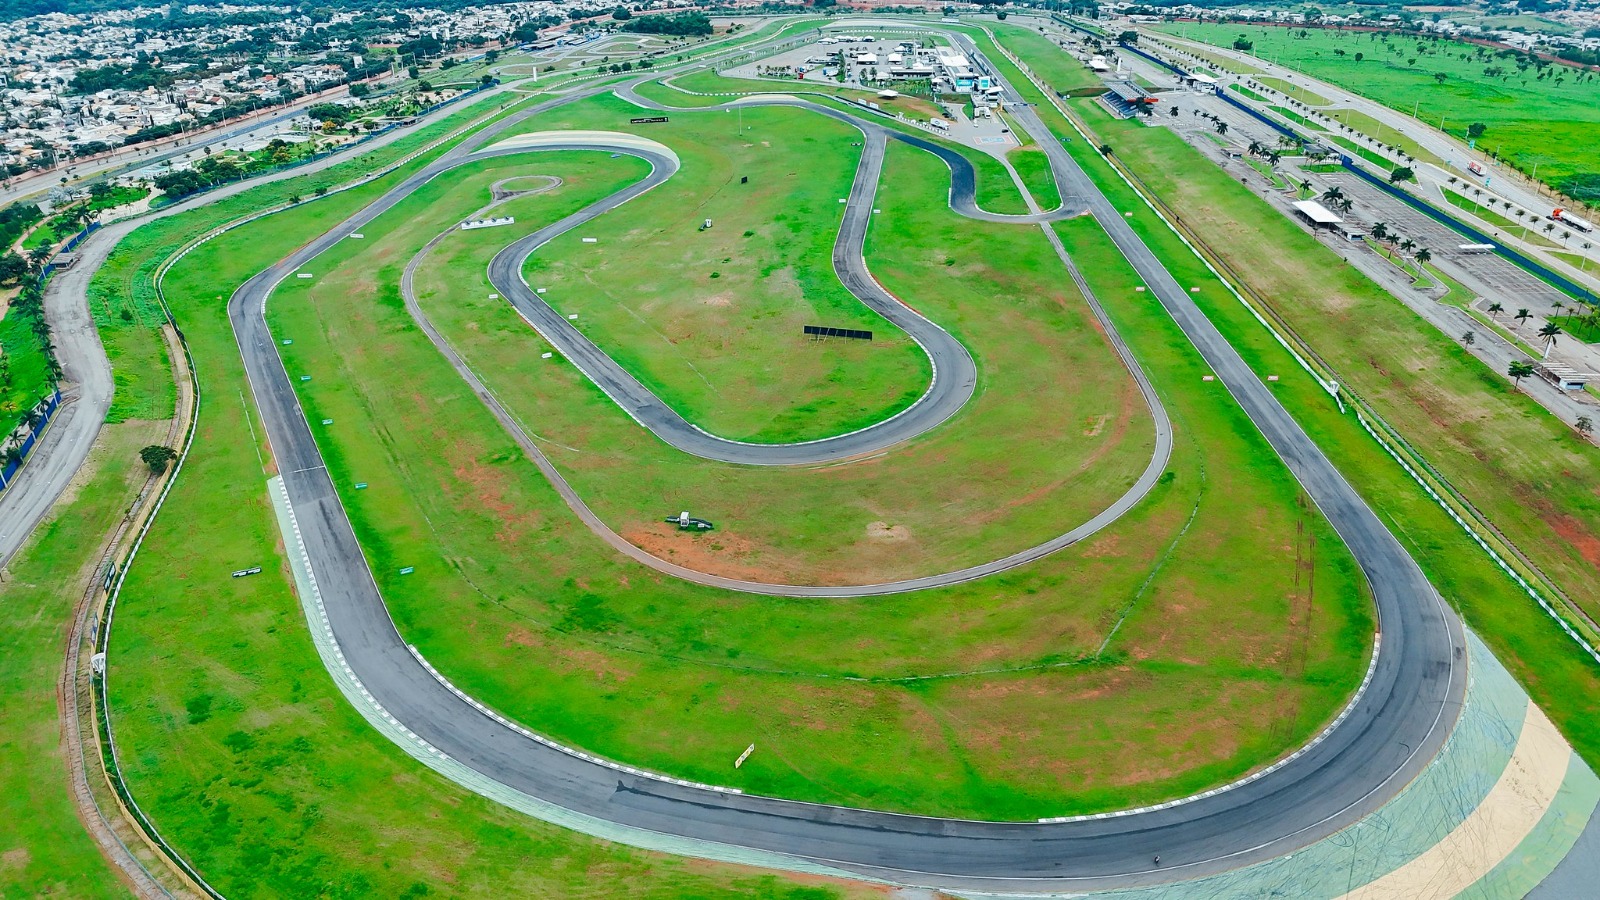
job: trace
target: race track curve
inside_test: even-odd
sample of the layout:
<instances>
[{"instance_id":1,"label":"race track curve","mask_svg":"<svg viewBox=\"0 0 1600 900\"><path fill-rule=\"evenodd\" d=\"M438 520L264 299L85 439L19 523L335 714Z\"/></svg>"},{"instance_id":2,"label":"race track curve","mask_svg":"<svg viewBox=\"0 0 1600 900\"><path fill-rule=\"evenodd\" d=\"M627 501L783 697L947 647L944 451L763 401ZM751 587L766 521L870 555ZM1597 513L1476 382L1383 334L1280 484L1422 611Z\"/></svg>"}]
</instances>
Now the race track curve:
<instances>
[{"instance_id":1,"label":"race track curve","mask_svg":"<svg viewBox=\"0 0 1600 900\"><path fill-rule=\"evenodd\" d=\"M1333 832L1389 798L1433 757L1458 713L1465 681L1461 628L1402 547L1075 163L1061 193L1083 196L1092 212L1349 546L1372 587L1383 638L1364 690L1340 722L1309 746L1257 777L1191 798L1140 811L1047 822L999 823L898 815L745 795L633 773L541 742L485 713L443 684L407 647L390 619L328 476L261 314L270 288L329 246L473 152L500 130L563 101L552 100L474 136L334 230L245 284L230 301L229 313L328 621L350 671L375 702L429 747L502 786L571 812L645 833L696 840L700 855L727 858L732 849L745 848L904 882L971 889L1087 888L1190 877L1287 852ZM1017 115L1032 130L1030 109Z\"/></svg>"}]
</instances>

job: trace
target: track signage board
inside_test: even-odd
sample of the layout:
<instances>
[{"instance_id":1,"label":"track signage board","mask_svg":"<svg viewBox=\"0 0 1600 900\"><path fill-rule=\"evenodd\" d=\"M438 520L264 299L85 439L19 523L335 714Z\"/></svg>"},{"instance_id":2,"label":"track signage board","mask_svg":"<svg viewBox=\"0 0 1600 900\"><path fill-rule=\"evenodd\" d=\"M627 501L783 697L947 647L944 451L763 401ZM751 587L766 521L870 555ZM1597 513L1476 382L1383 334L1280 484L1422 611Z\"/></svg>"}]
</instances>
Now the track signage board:
<instances>
[{"instance_id":1,"label":"track signage board","mask_svg":"<svg viewBox=\"0 0 1600 900\"><path fill-rule=\"evenodd\" d=\"M669 117L665 116L658 116L656 117L639 117L630 119L630 124L652 124L665 123L669 122Z\"/></svg>"}]
</instances>

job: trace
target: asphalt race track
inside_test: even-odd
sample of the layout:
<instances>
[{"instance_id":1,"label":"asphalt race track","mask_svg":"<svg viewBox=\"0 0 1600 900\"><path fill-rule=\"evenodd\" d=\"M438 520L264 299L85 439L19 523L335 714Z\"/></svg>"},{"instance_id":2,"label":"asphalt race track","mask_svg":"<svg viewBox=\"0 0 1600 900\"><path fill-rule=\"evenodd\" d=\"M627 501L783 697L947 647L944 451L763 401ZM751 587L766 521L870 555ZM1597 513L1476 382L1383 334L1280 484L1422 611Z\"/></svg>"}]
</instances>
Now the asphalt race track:
<instances>
[{"instance_id":1,"label":"asphalt race track","mask_svg":"<svg viewBox=\"0 0 1600 900\"><path fill-rule=\"evenodd\" d=\"M667 179L678 168L676 157L662 145L626 134L587 131L576 144L572 132L550 132L517 136L508 142L525 151L596 150L633 155L649 161L654 168L644 180L511 244L490 262L490 280L521 314L626 412L681 450L709 445L711 450L736 456L728 461L783 465L782 460L812 461L806 455L821 452L844 456L869 452L886 441L898 442L935 424L897 416L836 440L784 445L751 445L717 439L686 422L574 328L521 279L520 273L528 256L551 239L614 209ZM1091 519L1045 542L998 559L962 569L893 582L839 586L794 585L736 579L695 570L654 556L617 534L593 512L523 428L434 327L416 300L412 279L419 263L455 226L428 242L408 263L401 277L401 293L409 314L587 527L618 552L669 576L720 589L787 597L843 598L886 595L947 586L1022 566L1092 536L1126 514L1153 488L1170 459L1174 439L1169 418L1152 385L1109 321L1096 306L1096 315L1139 388L1156 427L1151 460L1129 489ZM870 209L883 158L885 133L866 130L863 155L832 258L841 278L857 278L856 297L896 321L927 330L940 353L929 352L932 360L953 358L971 367L971 357L946 332L887 295L863 269L866 210ZM480 217L497 204L492 202L469 217Z\"/></svg>"},{"instance_id":2,"label":"asphalt race track","mask_svg":"<svg viewBox=\"0 0 1600 900\"><path fill-rule=\"evenodd\" d=\"M502 151L477 149L502 130L565 100L531 108L475 135L353 217L239 288L229 303L229 315L333 634L352 672L389 714L441 753L501 784L568 810L622 825L724 846L754 848L903 882L966 889L1086 889L1192 877L1289 852L1343 827L1391 797L1433 758L1455 720L1466 683L1461 628L1406 552L1087 177L1064 152L1051 155L1064 195L1082 200L1349 546L1372 586L1382 638L1367 684L1339 723L1286 761L1229 788L1144 810L1050 822L1006 823L915 817L750 796L631 774L530 738L476 709L435 678L409 650L393 624L324 467L262 314L271 288L338 241L449 168ZM1030 109L1013 109L1028 131L1052 141Z\"/></svg>"}]
</instances>

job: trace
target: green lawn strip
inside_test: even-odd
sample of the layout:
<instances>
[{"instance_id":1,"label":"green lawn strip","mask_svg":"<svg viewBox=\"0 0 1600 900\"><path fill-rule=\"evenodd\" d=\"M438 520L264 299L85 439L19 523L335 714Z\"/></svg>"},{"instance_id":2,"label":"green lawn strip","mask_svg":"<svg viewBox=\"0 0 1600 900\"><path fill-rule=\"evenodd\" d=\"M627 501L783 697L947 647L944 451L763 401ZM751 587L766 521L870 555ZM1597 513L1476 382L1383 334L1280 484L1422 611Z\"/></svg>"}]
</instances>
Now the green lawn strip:
<instances>
[{"instance_id":1,"label":"green lawn strip","mask_svg":"<svg viewBox=\"0 0 1600 900\"><path fill-rule=\"evenodd\" d=\"M113 710L127 783L166 838L229 897L426 896L430 891L462 896L594 896L814 898L864 894L853 888L795 884L785 879L629 850L528 819L448 784L375 734L331 684L309 640L281 553L257 452L241 398L249 393L225 316L225 296L249 273L335 223L396 181L391 178L271 218L245 231L243 248L210 243L179 264L165 286L195 355L206 395L193 451L125 584L111 649ZM227 577L242 558L267 567L268 574L248 580ZM174 219L196 231L208 217L193 213Z\"/></svg>"},{"instance_id":2,"label":"green lawn strip","mask_svg":"<svg viewBox=\"0 0 1600 900\"><path fill-rule=\"evenodd\" d=\"M5 438L24 413L40 401L50 389L51 383L48 361L43 344L34 332L31 320L15 310L9 310L0 321L0 353L5 362L4 376L0 378L0 438Z\"/></svg>"},{"instance_id":3,"label":"green lawn strip","mask_svg":"<svg viewBox=\"0 0 1600 900\"><path fill-rule=\"evenodd\" d=\"M1235 24L1191 24L1158 25L1159 30L1225 46L1242 36L1253 43L1253 53L1361 94L1435 126L1443 116L1445 130L1464 141L1471 123L1487 125L1476 146L1528 174L1537 163L1539 176L1565 193L1593 203L1600 202L1600 174L1589 138L1600 123L1600 81L1579 77L1575 69L1563 66L1527 67L1495 50L1448 39L1315 28L1302 40L1297 29Z\"/></svg>"},{"instance_id":4,"label":"green lawn strip","mask_svg":"<svg viewBox=\"0 0 1600 900\"><path fill-rule=\"evenodd\" d=\"M860 131L809 112L785 107L745 110L743 140L723 133L729 116L719 112L678 114L670 124L648 132L673 148L684 165L677 176L614 213L548 243L530 258L522 274L559 313L576 316L575 326L690 422L729 439L770 443L816 439L863 428L909 406L924 393L933 375L926 355L913 340L848 293L833 270L831 252L858 162ZM630 108L608 97L573 106L537 128L624 129ZM814 343L804 339L806 324L872 330L873 341Z\"/></svg>"},{"instance_id":5,"label":"green lawn strip","mask_svg":"<svg viewBox=\"0 0 1600 900\"><path fill-rule=\"evenodd\" d=\"M1042 210L1050 210L1059 207L1061 202L1059 190L1050 167L1048 156L1041 149L1019 148L1008 153L1009 160L1038 206Z\"/></svg>"},{"instance_id":6,"label":"green lawn strip","mask_svg":"<svg viewBox=\"0 0 1600 900\"><path fill-rule=\"evenodd\" d=\"M1268 108L1278 115L1290 121L1315 131L1326 131L1326 127L1286 107L1273 105Z\"/></svg>"},{"instance_id":7,"label":"green lawn strip","mask_svg":"<svg viewBox=\"0 0 1600 900\"><path fill-rule=\"evenodd\" d=\"M1414 288L1429 288L1435 286L1433 281L1423 269L1413 260L1408 259L1399 252L1366 236L1363 240L1366 245L1375 252L1379 254L1393 266L1410 278Z\"/></svg>"},{"instance_id":8,"label":"green lawn strip","mask_svg":"<svg viewBox=\"0 0 1600 900\"><path fill-rule=\"evenodd\" d=\"M1265 96L1239 83L1229 83L1228 88L1252 100L1265 103L1271 101Z\"/></svg>"},{"instance_id":9,"label":"green lawn strip","mask_svg":"<svg viewBox=\"0 0 1600 900\"><path fill-rule=\"evenodd\" d=\"M1399 166L1397 162L1351 138L1338 135L1332 135L1329 140L1353 152L1363 159L1379 167L1382 171L1387 172Z\"/></svg>"},{"instance_id":10,"label":"green lawn strip","mask_svg":"<svg viewBox=\"0 0 1600 900\"><path fill-rule=\"evenodd\" d=\"M0 837L0 896L125 897L126 892L79 821L71 795L57 703L57 689L73 607L99 558L100 546L123 515L145 475L137 449L164 436L165 424L133 423L103 429L100 443L82 474L82 487L41 528L8 567L15 575L0 586L0 772L0 812L7 824Z\"/></svg>"},{"instance_id":11,"label":"green lawn strip","mask_svg":"<svg viewBox=\"0 0 1600 900\"><path fill-rule=\"evenodd\" d=\"M1455 191L1444 189L1442 193L1446 202L1460 209L1467 211L1489 223L1498 227L1507 229L1523 227L1498 213L1470 199Z\"/></svg>"},{"instance_id":12,"label":"green lawn strip","mask_svg":"<svg viewBox=\"0 0 1600 900\"><path fill-rule=\"evenodd\" d=\"M565 390L551 394L542 374L554 365L527 352L531 333L503 302L491 300L483 269L496 248L459 234L447 239L418 273L417 289L425 309L513 410L556 443L549 451L593 508L633 541L666 554L686 554L721 571L756 578L830 583L910 577L987 561L1051 538L1111 503L1147 464L1152 445L1147 413L1089 321L1075 294L1053 275L1059 264L1040 234L1025 227L971 222L943 208L936 182L923 189L934 201L907 221L919 234L892 249L869 249L869 266L878 278L973 349L980 367L980 391L964 412L925 438L874 460L830 468L824 479L805 469L725 466L684 456L647 433L583 380L570 391L593 400L576 407ZM718 524L718 533L686 544L661 518L687 505ZM1057 392L1045 409L1019 400L1065 371L1073 371L1074 390ZM841 341L796 341L800 353L829 354L852 348ZM916 171L938 177L940 164L931 158ZM908 188L903 187L878 199L887 205ZM901 256L914 269L899 278Z\"/></svg>"},{"instance_id":13,"label":"green lawn strip","mask_svg":"<svg viewBox=\"0 0 1600 900\"><path fill-rule=\"evenodd\" d=\"M1550 254L1562 260L1587 275L1589 266L1594 265L1600 267L1593 259L1575 252L1568 252L1554 251Z\"/></svg>"},{"instance_id":14,"label":"green lawn strip","mask_svg":"<svg viewBox=\"0 0 1600 900\"><path fill-rule=\"evenodd\" d=\"M1261 84L1293 99L1310 106L1326 106L1331 103L1328 99L1307 88L1292 83L1274 76L1258 75L1254 80Z\"/></svg>"},{"instance_id":15,"label":"green lawn strip","mask_svg":"<svg viewBox=\"0 0 1600 900\"><path fill-rule=\"evenodd\" d=\"M1394 148L1417 160L1443 166L1444 162L1437 155L1422 147L1412 138L1360 111L1347 108L1339 108L1326 113L1334 120L1376 140L1381 144Z\"/></svg>"},{"instance_id":16,"label":"green lawn strip","mask_svg":"<svg viewBox=\"0 0 1600 900\"><path fill-rule=\"evenodd\" d=\"M1600 343L1600 324L1591 316L1578 316L1568 315L1555 317L1551 319L1564 330L1567 334L1584 343Z\"/></svg>"},{"instance_id":17,"label":"green lawn strip","mask_svg":"<svg viewBox=\"0 0 1600 900\"><path fill-rule=\"evenodd\" d=\"M1164 665L1160 645L1138 650L1138 676L1076 661L1093 654L1191 512L1200 484L1194 461L1178 461L1174 482L1099 539L1024 570L944 591L866 601L788 601L715 592L660 578L602 552L414 330L382 282L363 293L334 274L372 270L335 259L318 286L287 285L271 306L277 328L293 336L290 370L318 366L313 380L299 384L306 409L339 424L318 431L331 468L403 633L462 688L553 736L632 763L777 794L898 808L1023 816L1168 796L1259 764L1263 745L1293 746L1305 723L1332 713L1320 690L1272 668L1257 642L1300 644L1278 612L1292 590L1293 564L1273 553L1243 555L1257 571L1246 579L1221 547L1276 546L1305 522L1287 477L1245 465L1201 512L1205 538L1167 562L1144 597L1158 611L1166 601L1249 625L1192 640L1208 647L1204 677L1177 656ZM1085 730L1086 747L1063 748L1056 732L1065 710L1042 716L1041 697L1072 696L1071 715L1089 721L1121 717L1165 693L1207 737L1193 744L1132 750L1123 731ZM940 162L895 144L889 176L909 187L888 198L879 228L917 211L941 209ZM1020 666L1060 666L1048 683L1084 682L1084 690L981 689L989 678L1022 686L1021 676L1001 674L899 684L893 679ZM390 230L377 243L334 251L378 254L398 269L412 244L427 237L423 218L448 211L401 207L394 214L418 225L414 236ZM533 382L562 405L598 395L566 366L552 362ZM1356 669L1320 622L1311 653L1354 678ZM1122 769L1150 752L1171 761L1169 777L1151 783ZM1097 761L1076 777L1039 783L1036 772L1062 758ZM569 434L547 415L523 414L559 449ZM1342 569L1318 573L1333 595L1360 592ZM1256 708L1286 691L1298 698L1276 718ZM735 773L727 760L754 739L760 750ZM525 400L517 382L501 381L496 391L516 408ZM1230 708L1225 738L1208 723L1218 708ZM1236 691L1213 680L1229 671L1242 681ZM1002 747L990 741L998 726L1015 735ZM477 318L476 334L494 335L502 329ZM926 241L926 233L913 227L896 241ZM892 284L897 267L885 261L880 276ZM898 267L926 264L902 253ZM1244 683L1278 685L1265 694ZM364 349L334 355L334 344ZM380 427L382 442L363 438ZM1274 731L1264 744L1254 730Z\"/></svg>"},{"instance_id":18,"label":"green lawn strip","mask_svg":"<svg viewBox=\"0 0 1600 900\"><path fill-rule=\"evenodd\" d=\"M1266 161L1250 157L1246 157L1244 161L1252 168L1259 172L1274 188L1285 189L1289 186L1281 175Z\"/></svg>"},{"instance_id":19,"label":"green lawn strip","mask_svg":"<svg viewBox=\"0 0 1600 900\"><path fill-rule=\"evenodd\" d=\"M1193 152L1159 129L1116 128L1110 117L1080 105L1104 140L1123 141L1136 151L1144 140L1168 145L1133 155L1135 168L1164 198L1178 197L1187 183L1227 213L1226 224L1190 223L1239 235L1241 227L1265 231L1260 239L1234 238L1226 246L1253 252L1233 259L1241 270L1275 277L1258 282L1257 289L1284 302L1277 307L1347 379L1508 535L1583 604L1594 595L1595 567L1581 555L1584 522L1596 522L1594 494L1584 482L1596 452L1500 377L1347 267L1331 262L1308 277L1305 260L1323 254L1303 232L1238 189L1231 180L1189 162ZM1589 761L1600 760L1600 676L1538 605L1513 585L1348 417L1340 415L1306 378L1306 389L1290 398L1289 408L1407 544L1444 596L1458 606ZM1134 222L1170 266L1192 273L1180 283L1201 285L1208 312L1248 361L1255 352L1276 359L1267 371L1293 371L1296 365L1240 303L1222 293L1223 289L1171 232L1152 220L1134 193L1079 141L1066 144L1120 207L1137 210ZM1404 365L1380 368L1375 360L1404 360ZM1325 308L1331 298L1340 303L1331 316ZM1382 337L1381 348L1366 339Z\"/></svg>"}]
</instances>

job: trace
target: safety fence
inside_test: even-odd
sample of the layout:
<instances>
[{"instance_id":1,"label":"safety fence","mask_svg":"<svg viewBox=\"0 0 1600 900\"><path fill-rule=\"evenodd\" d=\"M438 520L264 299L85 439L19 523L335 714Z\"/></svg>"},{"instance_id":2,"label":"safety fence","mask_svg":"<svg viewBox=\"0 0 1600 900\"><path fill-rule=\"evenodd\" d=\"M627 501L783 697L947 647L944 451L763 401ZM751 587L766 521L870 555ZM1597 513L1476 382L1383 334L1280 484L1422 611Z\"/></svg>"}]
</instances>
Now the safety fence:
<instances>
[{"instance_id":1,"label":"safety fence","mask_svg":"<svg viewBox=\"0 0 1600 900\"><path fill-rule=\"evenodd\" d=\"M26 429L27 434L17 443L15 430L6 440L7 449L0 468L0 493L8 488L35 448L61 404L62 394L58 387L48 396L35 405L18 431Z\"/></svg>"}]
</instances>

